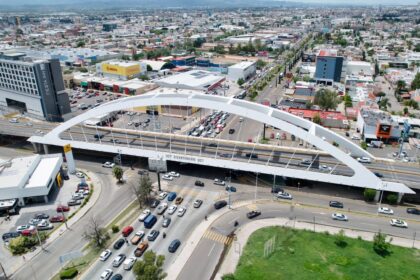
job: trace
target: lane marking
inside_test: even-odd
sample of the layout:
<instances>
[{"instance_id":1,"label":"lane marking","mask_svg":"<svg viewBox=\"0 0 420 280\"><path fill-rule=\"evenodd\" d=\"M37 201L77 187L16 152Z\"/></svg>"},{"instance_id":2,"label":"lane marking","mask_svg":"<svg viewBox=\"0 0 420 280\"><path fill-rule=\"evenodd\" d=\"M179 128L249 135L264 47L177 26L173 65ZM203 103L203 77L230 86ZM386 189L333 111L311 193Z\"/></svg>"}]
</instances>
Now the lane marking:
<instances>
[{"instance_id":1,"label":"lane marking","mask_svg":"<svg viewBox=\"0 0 420 280\"><path fill-rule=\"evenodd\" d=\"M208 256L210 256L212 252L215 247L216 243L213 243L213 245L211 249L208 254Z\"/></svg>"}]
</instances>

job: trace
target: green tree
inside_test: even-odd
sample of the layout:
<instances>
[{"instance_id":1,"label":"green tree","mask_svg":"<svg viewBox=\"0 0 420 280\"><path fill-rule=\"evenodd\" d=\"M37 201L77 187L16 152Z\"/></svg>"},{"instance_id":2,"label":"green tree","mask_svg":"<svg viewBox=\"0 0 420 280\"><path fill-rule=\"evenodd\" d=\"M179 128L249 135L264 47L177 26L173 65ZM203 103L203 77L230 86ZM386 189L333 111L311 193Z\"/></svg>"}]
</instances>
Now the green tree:
<instances>
[{"instance_id":1,"label":"green tree","mask_svg":"<svg viewBox=\"0 0 420 280\"><path fill-rule=\"evenodd\" d=\"M403 109L403 113L404 115L408 115L409 113L409 111L407 107L404 107Z\"/></svg>"},{"instance_id":2,"label":"green tree","mask_svg":"<svg viewBox=\"0 0 420 280\"><path fill-rule=\"evenodd\" d=\"M346 238L344 234L344 230L342 229L341 229L338 234L335 235L335 238L334 243L339 247L343 248L347 246L347 242Z\"/></svg>"},{"instance_id":3,"label":"green tree","mask_svg":"<svg viewBox=\"0 0 420 280\"><path fill-rule=\"evenodd\" d=\"M114 166L112 170L113 175L118 181L119 182L121 183L122 182L121 179L122 181L124 171L123 170L120 166Z\"/></svg>"},{"instance_id":4,"label":"green tree","mask_svg":"<svg viewBox=\"0 0 420 280\"><path fill-rule=\"evenodd\" d=\"M362 141L360 144L361 148L365 150L367 150L367 146L368 147L366 142Z\"/></svg>"},{"instance_id":5,"label":"green tree","mask_svg":"<svg viewBox=\"0 0 420 280\"><path fill-rule=\"evenodd\" d=\"M317 124L321 124L321 120L322 121L319 113L316 113L313 118L312 121Z\"/></svg>"},{"instance_id":6,"label":"green tree","mask_svg":"<svg viewBox=\"0 0 420 280\"><path fill-rule=\"evenodd\" d=\"M133 268L133 272L136 277L136 280L160 280L164 279L167 275L163 270L163 265L165 260L165 256L161 255L157 256L155 252L151 251L146 251L143 256L142 260L136 262Z\"/></svg>"},{"instance_id":7,"label":"green tree","mask_svg":"<svg viewBox=\"0 0 420 280\"><path fill-rule=\"evenodd\" d=\"M336 92L333 91L328 89L321 89L316 92L316 94L314 100L314 104L319 105L322 110L327 110L331 109L335 110L338 106L339 102Z\"/></svg>"},{"instance_id":8,"label":"green tree","mask_svg":"<svg viewBox=\"0 0 420 280\"><path fill-rule=\"evenodd\" d=\"M88 71L89 70L85 67L81 67L80 66L79 71L83 73L87 73Z\"/></svg>"},{"instance_id":9,"label":"green tree","mask_svg":"<svg viewBox=\"0 0 420 280\"><path fill-rule=\"evenodd\" d=\"M149 176L145 175L146 176L141 176L137 184L131 184L130 186L133 192L136 197L139 204L139 207L142 208L145 204L149 202L151 198L151 193L153 189L152 183Z\"/></svg>"},{"instance_id":10,"label":"green tree","mask_svg":"<svg viewBox=\"0 0 420 280\"><path fill-rule=\"evenodd\" d=\"M102 248L105 246L106 242L110 237L108 232L107 232L105 228L104 228L99 225L99 221L94 217L91 217L88 224L86 229L83 235L84 238L90 242L97 248Z\"/></svg>"},{"instance_id":11,"label":"green tree","mask_svg":"<svg viewBox=\"0 0 420 280\"><path fill-rule=\"evenodd\" d=\"M379 232L375 234L373 240L373 248L375 252L379 255L384 257L390 255L390 249L392 238L387 242L386 239L387 235L380 232Z\"/></svg>"},{"instance_id":12,"label":"green tree","mask_svg":"<svg viewBox=\"0 0 420 280\"><path fill-rule=\"evenodd\" d=\"M386 198L386 201L390 204L397 204L398 198L399 197L395 194L388 194Z\"/></svg>"},{"instance_id":13,"label":"green tree","mask_svg":"<svg viewBox=\"0 0 420 280\"><path fill-rule=\"evenodd\" d=\"M388 98L384 97L386 98L381 98L380 102L379 100L378 102L379 108L385 110L385 111L389 108L387 107L391 107L391 103L390 103Z\"/></svg>"},{"instance_id":14,"label":"green tree","mask_svg":"<svg viewBox=\"0 0 420 280\"><path fill-rule=\"evenodd\" d=\"M151 79L146 75L142 74L144 75L140 75L139 79L141 79L142 81L146 81Z\"/></svg>"},{"instance_id":15,"label":"green tree","mask_svg":"<svg viewBox=\"0 0 420 280\"><path fill-rule=\"evenodd\" d=\"M353 105L351 95L350 97L347 93L344 97L344 104L345 108L351 108Z\"/></svg>"},{"instance_id":16,"label":"green tree","mask_svg":"<svg viewBox=\"0 0 420 280\"><path fill-rule=\"evenodd\" d=\"M237 84L240 86L242 86L245 82L243 78L239 78L241 79L238 79Z\"/></svg>"},{"instance_id":17,"label":"green tree","mask_svg":"<svg viewBox=\"0 0 420 280\"><path fill-rule=\"evenodd\" d=\"M233 273L228 273L230 274L226 274L222 276L222 280L235 280L235 277Z\"/></svg>"},{"instance_id":18,"label":"green tree","mask_svg":"<svg viewBox=\"0 0 420 280\"><path fill-rule=\"evenodd\" d=\"M413 80L411 84L411 89L413 90L420 89L420 72L416 74L414 79Z\"/></svg>"},{"instance_id":19,"label":"green tree","mask_svg":"<svg viewBox=\"0 0 420 280\"><path fill-rule=\"evenodd\" d=\"M365 200L370 202L373 201L376 195L376 190L368 188L366 188L363 193L364 197Z\"/></svg>"},{"instance_id":20,"label":"green tree","mask_svg":"<svg viewBox=\"0 0 420 280\"><path fill-rule=\"evenodd\" d=\"M260 70L265 67L267 63L264 61L260 59L258 59L256 63L256 65L257 69L261 69Z\"/></svg>"},{"instance_id":21,"label":"green tree","mask_svg":"<svg viewBox=\"0 0 420 280\"><path fill-rule=\"evenodd\" d=\"M403 80L398 80L397 83L397 88L399 94L403 89L407 88L406 87L406 82Z\"/></svg>"},{"instance_id":22,"label":"green tree","mask_svg":"<svg viewBox=\"0 0 420 280\"><path fill-rule=\"evenodd\" d=\"M85 45L85 41L81 40L77 42L76 47L79 48L86 46Z\"/></svg>"},{"instance_id":23,"label":"green tree","mask_svg":"<svg viewBox=\"0 0 420 280\"><path fill-rule=\"evenodd\" d=\"M379 97L383 97L387 95L385 93L381 91L382 92L377 93L376 96Z\"/></svg>"}]
</instances>

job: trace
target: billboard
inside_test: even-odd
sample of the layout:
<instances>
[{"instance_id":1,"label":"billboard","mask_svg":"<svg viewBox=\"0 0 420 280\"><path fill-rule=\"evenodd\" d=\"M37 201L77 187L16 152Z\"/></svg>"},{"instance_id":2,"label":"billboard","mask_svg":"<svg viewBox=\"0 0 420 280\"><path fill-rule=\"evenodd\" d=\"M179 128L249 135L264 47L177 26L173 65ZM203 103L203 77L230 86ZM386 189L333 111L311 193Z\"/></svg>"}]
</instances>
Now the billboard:
<instances>
[{"instance_id":1,"label":"billboard","mask_svg":"<svg viewBox=\"0 0 420 280\"><path fill-rule=\"evenodd\" d=\"M392 126L389 124L378 124L376 134L377 137L382 138L389 138L391 134L391 130Z\"/></svg>"},{"instance_id":2,"label":"billboard","mask_svg":"<svg viewBox=\"0 0 420 280\"><path fill-rule=\"evenodd\" d=\"M140 65L138 64L127 66L114 65L112 64L103 63L102 66L102 72L105 73L123 76L132 76L140 73L141 71Z\"/></svg>"}]
</instances>

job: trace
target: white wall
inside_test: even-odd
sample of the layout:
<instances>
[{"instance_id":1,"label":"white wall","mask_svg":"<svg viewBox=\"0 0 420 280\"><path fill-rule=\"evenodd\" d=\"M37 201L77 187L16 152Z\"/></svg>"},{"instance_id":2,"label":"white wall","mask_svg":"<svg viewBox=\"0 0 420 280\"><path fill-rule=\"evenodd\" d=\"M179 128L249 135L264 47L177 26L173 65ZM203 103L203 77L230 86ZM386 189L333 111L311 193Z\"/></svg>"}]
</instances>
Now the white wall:
<instances>
[{"instance_id":1,"label":"white wall","mask_svg":"<svg viewBox=\"0 0 420 280\"><path fill-rule=\"evenodd\" d=\"M0 105L3 106L7 107L6 97L7 98L12 99L21 102L25 103L27 108L27 113L32 114L39 116L43 118L44 114L42 108L40 98L39 96L30 96L16 93L7 91L1 89L0 92Z\"/></svg>"}]
</instances>

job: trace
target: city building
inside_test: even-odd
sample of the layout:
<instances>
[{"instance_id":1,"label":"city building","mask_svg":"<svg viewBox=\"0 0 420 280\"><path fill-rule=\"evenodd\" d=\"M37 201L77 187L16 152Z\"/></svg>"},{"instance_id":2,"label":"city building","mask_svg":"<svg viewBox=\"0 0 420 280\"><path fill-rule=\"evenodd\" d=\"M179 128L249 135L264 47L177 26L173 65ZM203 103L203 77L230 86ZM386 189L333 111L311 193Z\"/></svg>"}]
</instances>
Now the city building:
<instances>
[{"instance_id":1,"label":"city building","mask_svg":"<svg viewBox=\"0 0 420 280\"><path fill-rule=\"evenodd\" d=\"M225 81L225 77L212 72L201 70L192 70L185 72L181 73L167 76L160 79L154 80L156 84L162 87L182 89L191 89L196 90L209 91L214 89L220 86Z\"/></svg>"},{"instance_id":2,"label":"city building","mask_svg":"<svg viewBox=\"0 0 420 280\"><path fill-rule=\"evenodd\" d=\"M102 27L102 31L109 32L113 31L113 30L117 29L117 24L115 23L103 23Z\"/></svg>"},{"instance_id":3,"label":"city building","mask_svg":"<svg viewBox=\"0 0 420 280\"><path fill-rule=\"evenodd\" d=\"M391 142L396 141L400 138L401 134L401 129L398 122L394 119L392 117L390 113L378 109L374 109L366 107L362 107L359 111L356 126L358 131L361 135L364 141L369 142L375 140L379 140L385 142Z\"/></svg>"},{"instance_id":4,"label":"city building","mask_svg":"<svg viewBox=\"0 0 420 280\"><path fill-rule=\"evenodd\" d=\"M340 112L336 111L327 111L307 109L292 108L288 108L286 111L294 115L313 121L314 117L318 115L320 118L321 122L320 124L325 127L332 128L342 128L344 129L349 127L349 123L347 117Z\"/></svg>"},{"instance_id":5,"label":"city building","mask_svg":"<svg viewBox=\"0 0 420 280\"><path fill-rule=\"evenodd\" d=\"M118 80L127 80L139 77L147 72L147 64L142 62L126 61L121 61L114 60L110 61L106 61L101 63L96 64L96 73L102 76Z\"/></svg>"},{"instance_id":6,"label":"city building","mask_svg":"<svg viewBox=\"0 0 420 280\"><path fill-rule=\"evenodd\" d=\"M334 82L340 82L343 65L343 57L337 55L337 50L320 50L318 54L316 59L316 63L315 80L319 83L331 85Z\"/></svg>"},{"instance_id":7,"label":"city building","mask_svg":"<svg viewBox=\"0 0 420 280\"><path fill-rule=\"evenodd\" d=\"M194 66L196 63L196 57L194 56L181 56L183 57L178 57L172 60L172 64L174 64L176 66Z\"/></svg>"},{"instance_id":8,"label":"city building","mask_svg":"<svg viewBox=\"0 0 420 280\"><path fill-rule=\"evenodd\" d=\"M11 207L15 205L12 201L17 200L17 205L22 206L32 203L43 202L47 203L51 195L63 185L63 172L62 167L63 159L61 154L50 154L48 155L32 155L27 157L15 158L0 162L0 190L0 197L2 201L8 201L7 205Z\"/></svg>"},{"instance_id":9,"label":"city building","mask_svg":"<svg viewBox=\"0 0 420 280\"><path fill-rule=\"evenodd\" d=\"M44 119L48 121L63 121L62 115L71 112L68 94L65 91L63 79L59 59L41 60L24 60L25 55L14 53L6 54L4 53L0 55L0 107L6 110L17 110L23 113L36 118Z\"/></svg>"},{"instance_id":10,"label":"city building","mask_svg":"<svg viewBox=\"0 0 420 280\"><path fill-rule=\"evenodd\" d=\"M256 74L256 62L244 61L241 62L233 65L229 67L228 68L228 79L235 82L239 80L239 79L243 79L245 81Z\"/></svg>"}]
</instances>

